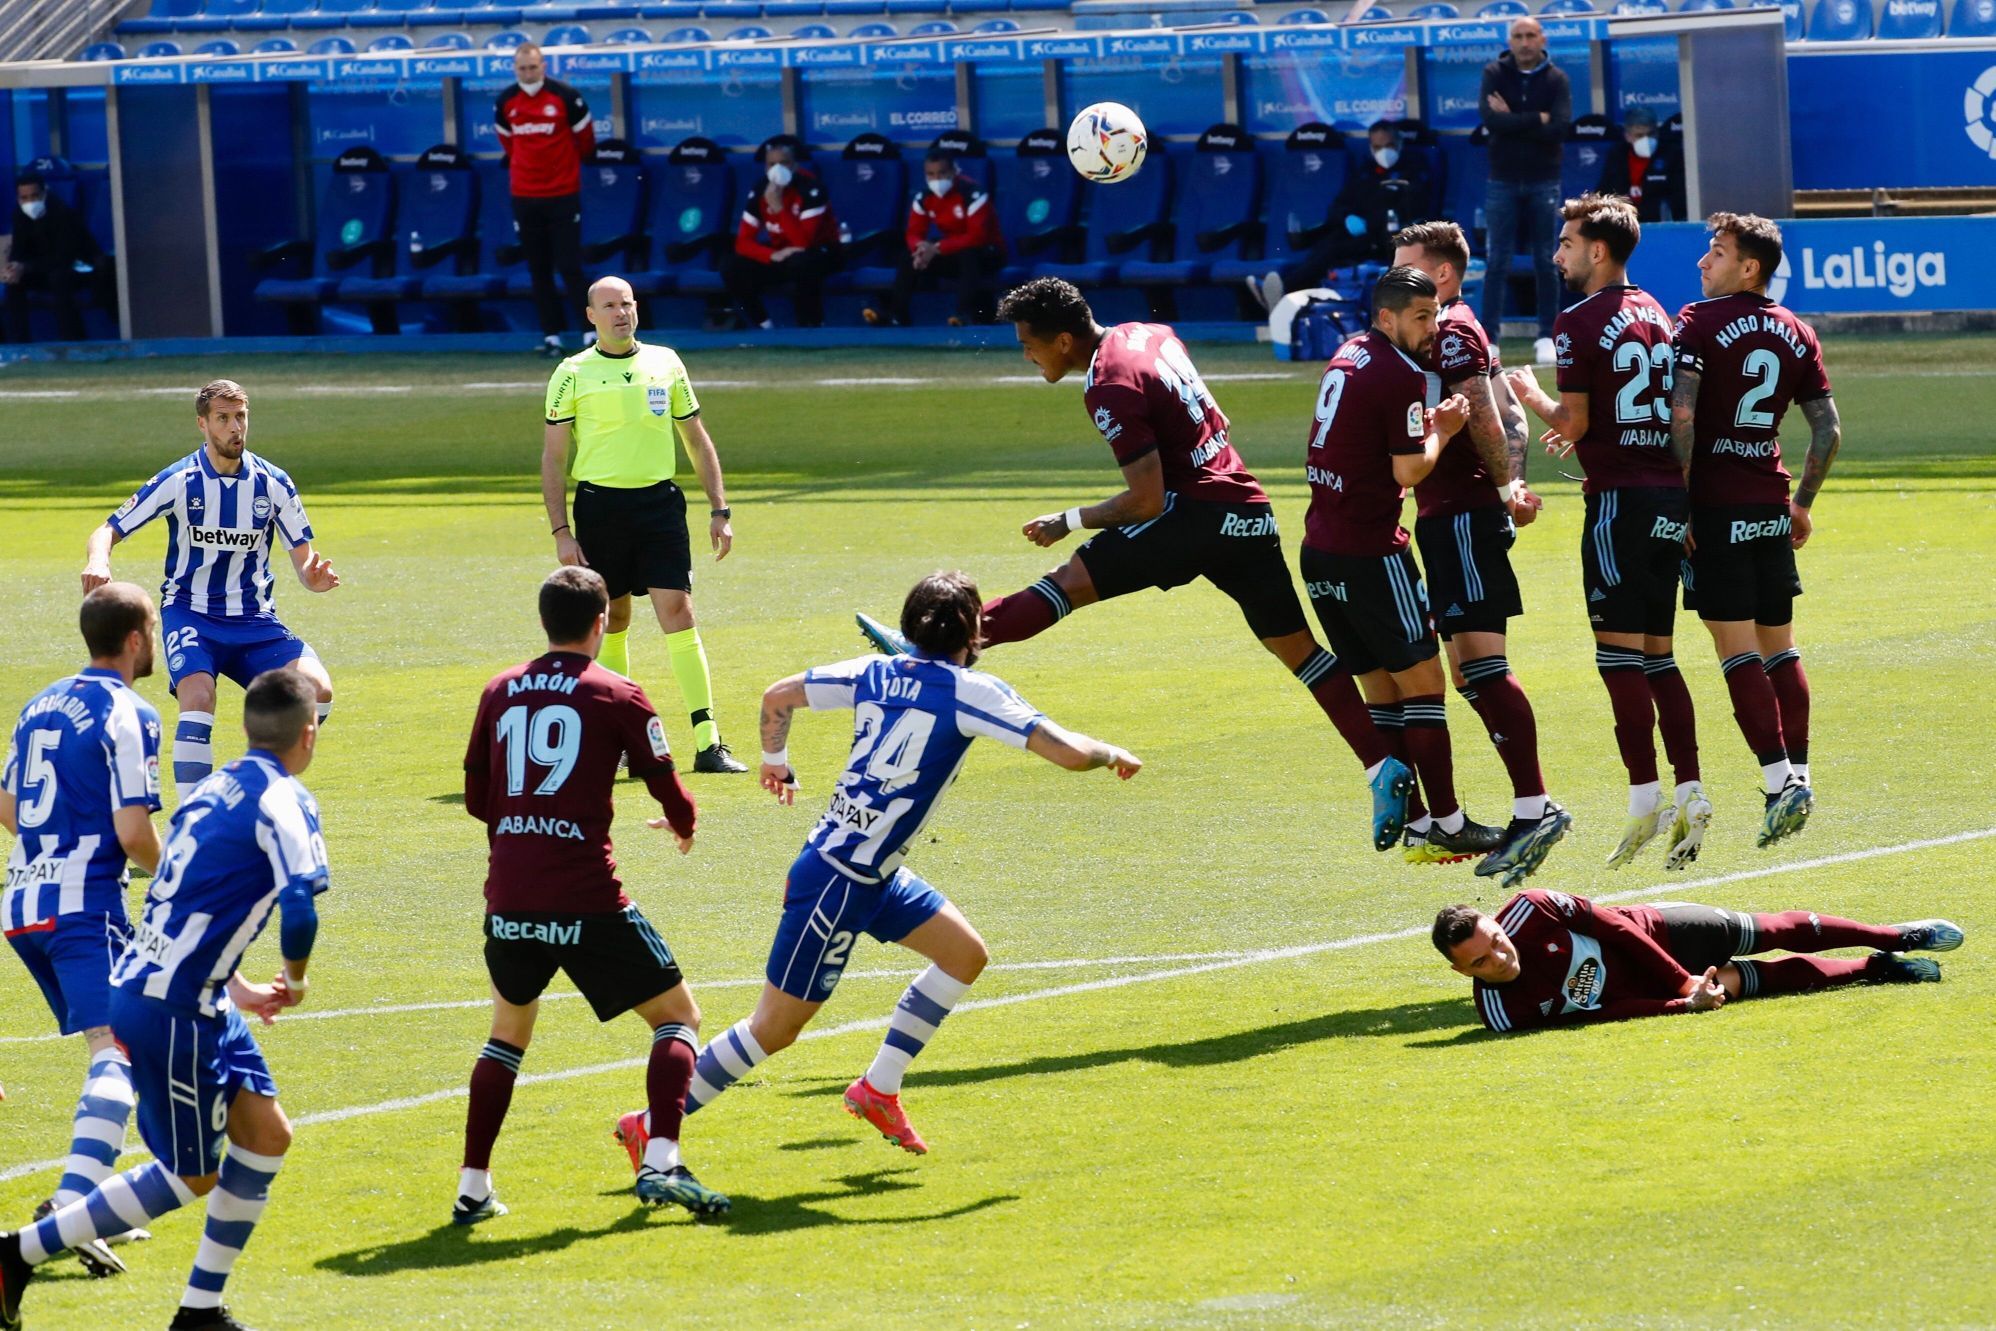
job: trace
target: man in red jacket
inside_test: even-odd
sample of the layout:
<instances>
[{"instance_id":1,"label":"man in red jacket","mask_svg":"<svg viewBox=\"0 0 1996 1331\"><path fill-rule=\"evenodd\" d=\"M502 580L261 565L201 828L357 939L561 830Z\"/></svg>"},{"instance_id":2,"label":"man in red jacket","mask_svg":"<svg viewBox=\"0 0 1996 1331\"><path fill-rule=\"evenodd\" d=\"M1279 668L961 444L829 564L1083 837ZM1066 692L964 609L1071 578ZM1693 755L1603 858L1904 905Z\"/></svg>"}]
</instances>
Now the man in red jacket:
<instances>
[{"instance_id":1,"label":"man in red jacket","mask_svg":"<svg viewBox=\"0 0 1996 1331\"><path fill-rule=\"evenodd\" d=\"M825 278L837 265L838 228L824 187L815 174L797 164L795 146L779 140L764 147L765 181L746 201L731 254L723 260L723 280L745 326L773 328L761 295L770 287L791 283L798 324L815 328L823 323L822 287Z\"/></svg>"},{"instance_id":2,"label":"man in red jacket","mask_svg":"<svg viewBox=\"0 0 1996 1331\"><path fill-rule=\"evenodd\" d=\"M559 268L571 311L580 311L588 303L580 259L580 165L595 151L595 134L591 112L575 88L547 77L541 48L528 42L514 51L515 84L500 93L495 108L496 128L508 168L516 231L530 275L547 353L561 355L559 334L569 326L569 315L555 295L554 272Z\"/></svg>"},{"instance_id":3,"label":"man in red jacket","mask_svg":"<svg viewBox=\"0 0 1996 1331\"><path fill-rule=\"evenodd\" d=\"M870 307L862 312L868 324L908 324L911 298L917 286L949 278L956 282L957 302L951 325L987 322L994 280L1003 262L1002 242L990 196L978 182L959 172L955 158L944 149L932 149L926 157L924 189L913 198L906 231L907 252L901 256L886 313Z\"/></svg>"}]
</instances>

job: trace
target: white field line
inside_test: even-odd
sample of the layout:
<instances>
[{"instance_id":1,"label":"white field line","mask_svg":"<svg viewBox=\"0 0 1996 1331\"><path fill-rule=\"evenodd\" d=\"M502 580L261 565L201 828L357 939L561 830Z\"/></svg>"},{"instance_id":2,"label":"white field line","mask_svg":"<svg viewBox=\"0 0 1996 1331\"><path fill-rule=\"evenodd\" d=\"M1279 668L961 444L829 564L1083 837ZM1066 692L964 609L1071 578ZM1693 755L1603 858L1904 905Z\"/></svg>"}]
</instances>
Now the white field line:
<instances>
[{"instance_id":1,"label":"white field line","mask_svg":"<svg viewBox=\"0 0 1996 1331\"><path fill-rule=\"evenodd\" d=\"M960 1003L954 1011L959 1013L1183 978L1269 962L1290 960L1377 944L1424 937L1424 926L1217 956L1209 960ZM1943 836L1701 878L1667 882L1593 897L1596 901L1611 902L1678 893L1996 837L1996 826ZM300 1126L349 1120L466 1097L469 1088L461 1085L372 1104L317 1111L297 1116L293 1121ZM518 1077L516 1086L559 1081L646 1066L647 1058L632 1058ZM880 1016L804 1031L799 1040L821 1039L887 1028L890 1017ZM0 1170L0 1182L62 1168L63 1159L25 1163ZM1049 967L1071 963L1040 963Z\"/></svg>"}]
</instances>

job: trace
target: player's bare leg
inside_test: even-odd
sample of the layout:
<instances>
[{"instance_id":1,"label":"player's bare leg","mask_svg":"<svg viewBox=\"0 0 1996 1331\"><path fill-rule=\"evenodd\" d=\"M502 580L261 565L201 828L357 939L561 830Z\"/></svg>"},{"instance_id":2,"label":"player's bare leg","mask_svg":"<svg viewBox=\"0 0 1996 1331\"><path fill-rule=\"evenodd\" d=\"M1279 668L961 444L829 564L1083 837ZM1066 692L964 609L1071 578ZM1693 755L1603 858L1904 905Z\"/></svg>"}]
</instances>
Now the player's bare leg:
<instances>
[{"instance_id":1,"label":"player's bare leg","mask_svg":"<svg viewBox=\"0 0 1996 1331\"><path fill-rule=\"evenodd\" d=\"M539 1009L539 999L527 1005L514 1005L492 988L493 1012L489 1037L471 1074L466 1126L466 1141L458 1195L452 1214L454 1224L471 1225L506 1214L508 1209L498 1200L490 1172L491 1155L508 1110L521 1063L530 1044Z\"/></svg>"},{"instance_id":2,"label":"player's bare leg","mask_svg":"<svg viewBox=\"0 0 1996 1331\"><path fill-rule=\"evenodd\" d=\"M216 697L216 678L212 673L198 672L183 677L173 690L179 708L173 745L173 773L176 787L183 797L213 770L212 735Z\"/></svg>"},{"instance_id":3,"label":"player's bare leg","mask_svg":"<svg viewBox=\"0 0 1996 1331\"><path fill-rule=\"evenodd\" d=\"M323 726L328 719L334 700L334 689L329 673L321 660L313 653L308 652L292 663L292 668L305 675L315 686L317 707L316 718L319 725Z\"/></svg>"},{"instance_id":4,"label":"player's bare leg","mask_svg":"<svg viewBox=\"0 0 1996 1331\"><path fill-rule=\"evenodd\" d=\"M670 667L692 724L695 750L694 772L732 775L749 771L746 765L735 759L722 739L713 714L712 684L708 662L697 626L691 594L675 589L652 588L649 594L657 621L665 634Z\"/></svg>"},{"instance_id":5,"label":"player's bare leg","mask_svg":"<svg viewBox=\"0 0 1996 1331\"><path fill-rule=\"evenodd\" d=\"M876 1127L889 1143L915 1154L926 1154L928 1147L909 1122L898 1098L905 1071L984 969L989 955L983 939L954 905L946 902L940 911L898 941L933 963L905 990L890 1021L889 1030L869 1070L846 1089L843 1100L847 1111Z\"/></svg>"},{"instance_id":6,"label":"player's bare leg","mask_svg":"<svg viewBox=\"0 0 1996 1331\"><path fill-rule=\"evenodd\" d=\"M684 1101L695 1071L700 1011L688 986L683 982L633 1008L652 1030L651 1054L646 1077L648 1109L627 1114L619 1121L617 1135L632 1156L638 1199L652 1205L676 1204L703 1218L726 1214L732 1205L725 1195L700 1183L681 1160L679 1141Z\"/></svg>"}]
</instances>

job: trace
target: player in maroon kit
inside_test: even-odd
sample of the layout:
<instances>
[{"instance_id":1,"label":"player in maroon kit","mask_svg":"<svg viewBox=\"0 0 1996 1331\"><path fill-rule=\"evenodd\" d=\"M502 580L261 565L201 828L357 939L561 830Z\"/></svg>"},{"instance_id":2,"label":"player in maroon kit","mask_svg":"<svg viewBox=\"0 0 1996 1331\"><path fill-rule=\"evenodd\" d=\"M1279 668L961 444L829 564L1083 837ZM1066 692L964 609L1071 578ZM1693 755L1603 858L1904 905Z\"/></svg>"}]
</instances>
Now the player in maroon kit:
<instances>
[{"instance_id":1,"label":"player in maroon kit","mask_svg":"<svg viewBox=\"0 0 1996 1331\"><path fill-rule=\"evenodd\" d=\"M988 306L993 280L1003 261L1004 253L991 197L979 183L958 170L956 159L947 149L932 149L925 159L923 189L913 197L906 226L905 245L885 312L868 306L862 313L868 324L908 324L912 297L918 285L949 279L955 283L956 306L951 325L982 323Z\"/></svg>"},{"instance_id":2,"label":"player in maroon kit","mask_svg":"<svg viewBox=\"0 0 1996 1331\"><path fill-rule=\"evenodd\" d=\"M1399 843L1414 778L1369 716L1348 671L1314 641L1292 583L1269 500L1228 439L1229 423L1171 327L1135 322L1102 328L1078 288L1061 279L1041 278L1017 287L1000 301L998 318L1013 323L1026 357L1050 384L1085 369L1084 406L1122 470L1127 488L1106 501L1036 518L1023 526L1025 537L1043 548L1084 529L1101 529L1063 566L1027 588L984 605L981 633L987 647L1032 638L1080 607L1148 588L1170 590L1202 577L1236 602L1255 636L1306 686L1365 767L1373 798L1373 845L1383 851ZM890 654L907 651L904 637L863 613L856 619L874 646Z\"/></svg>"},{"instance_id":3,"label":"player in maroon kit","mask_svg":"<svg viewBox=\"0 0 1996 1331\"><path fill-rule=\"evenodd\" d=\"M489 1162L537 1016L540 996L558 969L568 975L602 1022L634 1010L653 1029L646 1087L654 1133L639 1164L635 1191L643 1202L679 1204L701 1216L726 1213L730 1199L700 1184L679 1160L678 1140L683 1101L695 1067L700 1012L666 943L623 892L612 855L613 788L623 754L665 813L647 826L670 829L683 855L692 849L697 811L673 767L663 727L639 685L594 663L608 620L603 578L586 567L562 567L542 583L538 605L550 648L545 655L499 674L484 689L465 760L466 811L486 824L491 848L486 885L485 958L495 997L491 1036L472 1072L463 1170L453 1221L467 1226L506 1212L492 1187Z\"/></svg>"},{"instance_id":4,"label":"player in maroon kit","mask_svg":"<svg viewBox=\"0 0 1996 1331\"><path fill-rule=\"evenodd\" d=\"M1559 892L1529 890L1516 894L1490 916L1463 904L1444 908L1435 919L1431 940L1456 971L1472 979L1477 1015L1492 1033L1709 1010L1735 999L1809 991L1856 983L1939 981L1941 968L1933 961L1900 956L1905 951L1951 951L1964 941L1960 927L1938 918L1901 925L1870 925L1804 910L1751 914L1696 904L1609 906ZM1853 946L1879 949L1863 960L1799 955L1750 962L1745 956L1775 949L1809 954Z\"/></svg>"},{"instance_id":5,"label":"player in maroon kit","mask_svg":"<svg viewBox=\"0 0 1996 1331\"><path fill-rule=\"evenodd\" d=\"M1432 811L1410 819L1406 830L1444 857L1459 858L1496 851L1504 842L1503 832L1468 820L1455 795L1438 644L1426 595L1400 519L1404 490L1430 474L1447 443L1465 428L1471 406L1461 394L1440 402L1439 380L1420 363L1434 349L1439 308L1435 283L1416 268L1395 267L1378 280L1372 294L1372 328L1341 346L1323 373L1308 441L1306 474L1312 491L1300 561L1306 591L1341 667L1355 674L1376 719L1385 711L1399 722L1400 757L1415 770Z\"/></svg>"},{"instance_id":6,"label":"player in maroon kit","mask_svg":"<svg viewBox=\"0 0 1996 1331\"><path fill-rule=\"evenodd\" d=\"M1840 421L1813 328L1766 296L1766 284L1782 259L1779 227L1759 216L1719 213L1710 217L1711 246L1699 265L1705 300L1688 305L1679 314L1671 426L1673 450L1689 472L1693 543L1685 578L1685 605L1699 614L1712 634L1739 726L1762 769L1767 809L1757 843L1763 847L1801 829L1813 806L1808 770L1808 688L1793 634L1793 600L1801 591L1794 553L1810 536L1810 509L1840 445ZM1789 403L1798 405L1812 432L1804 478L1791 501L1777 432Z\"/></svg>"},{"instance_id":7,"label":"player in maroon kit","mask_svg":"<svg viewBox=\"0 0 1996 1331\"><path fill-rule=\"evenodd\" d=\"M1549 425L1543 441L1559 457L1576 452L1585 471L1586 510L1582 546L1583 585L1597 645L1596 664L1610 698L1616 738L1630 782L1628 822L1607 867L1626 865L1656 835L1664 812L1674 806L1664 867L1679 870L1695 859L1713 811L1699 780L1695 718L1690 695L1672 654L1672 631L1689 511L1683 473L1670 447L1669 400L1674 365L1672 320L1651 296L1627 282L1626 267L1641 235L1635 209L1625 197L1587 195L1567 202L1555 261L1570 288L1583 294L1554 324L1559 402L1548 398L1529 369L1512 370L1508 380L1519 399ZM1661 793L1651 734L1659 728L1677 781L1674 802Z\"/></svg>"},{"instance_id":8,"label":"player in maroon kit","mask_svg":"<svg viewBox=\"0 0 1996 1331\"><path fill-rule=\"evenodd\" d=\"M1500 356L1460 290L1469 259L1468 239L1454 221L1429 221L1404 229L1395 238L1394 264L1418 269L1434 281L1442 308L1426 367L1439 375L1443 391L1461 392L1471 407L1467 426L1442 451L1432 471L1414 487L1418 508L1415 537L1438 632L1448 656L1454 686L1481 718L1514 786L1514 808L1504 844L1485 858L1476 871L1513 887L1531 874L1571 824L1571 815L1548 800L1539 759L1535 714L1505 655L1507 621L1523 613L1521 593L1508 556L1517 528L1534 520L1541 503L1525 484L1526 427L1523 413L1502 378ZM1410 862L1438 862L1452 857L1410 832L1405 853Z\"/></svg>"},{"instance_id":9,"label":"player in maroon kit","mask_svg":"<svg viewBox=\"0 0 1996 1331\"><path fill-rule=\"evenodd\" d=\"M798 140L780 135L763 146L765 180L747 198L731 251L721 264L722 277L744 327L773 328L761 295L769 288L789 283L799 326L816 327L823 323L822 291L825 278L836 268L839 231L826 189L816 175L798 163Z\"/></svg>"},{"instance_id":10,"label":"player in maroon kit","mask_svg":"<svg viewBox=\"0 0 1996 1331\"><path fill-rule=\"evenodd\" d=\"M508 168L516 230L531 280L547 353L561 355L559 334L567 328L570 316L588 304L580 254L580 167L596 149L592 114L580 94L570 85L547 77L541 47L525 42L512 52L517 83L500 92L495 107L495 126ZM565 309L556 295L554 276L559 270L569 302Z\"/></svg>"}]
</instances>

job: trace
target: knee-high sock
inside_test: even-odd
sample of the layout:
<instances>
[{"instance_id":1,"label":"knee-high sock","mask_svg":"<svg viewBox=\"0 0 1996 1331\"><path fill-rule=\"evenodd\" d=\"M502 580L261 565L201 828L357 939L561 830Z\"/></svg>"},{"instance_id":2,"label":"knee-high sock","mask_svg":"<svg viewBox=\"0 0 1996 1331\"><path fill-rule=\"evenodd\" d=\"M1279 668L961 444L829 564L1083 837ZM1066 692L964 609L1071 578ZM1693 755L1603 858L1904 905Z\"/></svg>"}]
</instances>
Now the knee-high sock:
<instances>
[{"instance_id":1,"label":"knee-high sock","mask_svg":"<svg viewBox=\"0 0 1996 1331\"><path fill-rule=\"evenodd\" d=\"M629 655L629 629L622 631L605 633L597 657L597 663L612 672L628 678L630 674Z\"/></svg>"},{"instance_id":2,"label":"knee-high sock","mask_svg":"<svg viewBox=\"0 0 1996 1331\"><path fill-rule=\"evenodd\" d=\"M1438 819L1447 819L1460 809L1453 784L1452 747L1447 727L1443 694L1405 696L1400 704L1405 723L1405 742L1433 812Z\"/></svg>"},{"instance_id":3,"label":"knee-high sock","mask_svg":"<svg viewBox=\"0 0 1996 1331\"><path fill-rule=\"evenodd\" d=\"M1655 715L1650 685L1643 668L1643 655L1639 650L1601 645L1596 650L1597 670L1610 697L1616 741L1632 787L1656 783L1658 774L1653 738Z\"/></svg>"},{"instance_id":4,"label":"knee-high sock","mask_svg":"<svg viewBox=\"0 0 1996 1331\"><path fill-rule=\"evenodd\" d=\"M209 1194L205 1227L181 1305L190 1308L219 1307L225 1282L267 1204L269 1188L282 1164L284 1157L255 1154L231 1143L223 1159L216 1188Z\"/></svg>"},{"instance_id":5,"label":"knee-high sock","mask_svg":"<svg viewBox=\"0 0 1996 1331\"><path fill-rule=\"evenodd\" d=\"M1777 795L1786 784L1790 773L1790 762L1783 739L1780 713L1773 687L1762 669L1758 652L1748 651L1723 659L1721 669L1731 697L1735 719L1762 769L1766 792Z\"/></svg>"},{"instance_id":6,"label":"knee-high sock","mask_svg":"<svg viewBox=\"0 0 1996 1331\"><path fill-rule=\"evenodd\" d=\"M1523 799L1546 794L1539 757L1536 721L1532 706L1504 656L1495 655L1464 662L1461 669L1469 686L1462 691L1482 720L1512 782L1515 798Z\"/></svg>"},{"instance_id":7,"label":"knee-high sock","mask_svg":"<svg viewBox=\"0 0 1996 1331\"><path fill-rule=\"evenodd\" d=\"M140 1228L194 1200L195 1195L184 1182L155 1160L110 1177L83 1198L59 1208L42 1220L19 1231L23 1259L33 1266L86 1241Z\"/></svg>"},{"instance_id":8,"label":"knee-high sock","mask_svg":"<svg viewBox=\"0 0 1996 1331\"><path fill-rule=\"evenodd\" d=\"M1342 668L1335 657L1320 647L1292 672L1306 688L1365 768L1371 768L1392 754L1391 746L1375 725L1360 696L1350 673Z\"/></svg>"},{"instance_id":9,"label":"knee-high sock","mask_svg":"<svg viewBox=\"0 0 1996 1331\"><path fill-rule=\"evenodd\" d=\"M123 1145L127 1124L135 1103L129 1062L123 1051L113 1046L95 1055L74 1113L72 1143L63 1175L53 1196L58 1208L79 1200L111 1176Z\"/></svg>"},{"instance_id":10,"label":"knee-high sock","mask_svg":"<svg viewBox=\"0 0 1996 1331\"><path fill-rule=\"evenodd\" d=\"M1870 947L1889 951L1899 948L1904 939L1896 926L1869 924L1807 911L1789 911L1777 913L1756 913L1751 916L1753 931L1741 951L1751 953L1780 949L1793 952L1810 953L1847 947Z\"/></svg>"},{"instance_id":11,"label":"knee-high sock","mask_svg":"<svg viewBox=\"0 0 1996 1331\"><path fill-rule=\"evenodd\" d=\"M1025 640L1037 635L1071 613L1072 607L1064 591L1048 576L1018 592L986 603L982 608L982 634L986 646Z\"/></svg>"},{"instance_id":12,"label":"knee-high sock","mask_svg":"<svg viewBox=\"0 0 1996 1331\"><path fill-rule=\"evenodd\" d=\"M908 1064L921 1052L945 1018L967 991L970 984L954 979L932 963L909 985L898 1003L883 1042L864 1079L881 1094L898 1095Z\"/></svg>"},{"instance_id":13,"label":"knee-high sock","mask_svg":"<svg viewBox=\"0 0 1996 1331\"><path fill-rule=\"evenodd\" d=\"M1798 649L1788 648L1764 660L1763 668L1777 698L1781 725L1789 759L1794 766L1806 770L1809 762L1809 726L1811 691Z\"/></svg>"},{"instance_id":14,"label":"knee-high sock","mask_svg":"<svg viewBox=\"0 0 1996 1331\"><path fill-rule=\"evenodd\" d=\"M711 1101L767 1057L751 1033L749 1019L744 1019L711 1042L699 1054L685 1098L684 1113L689 1115Z\"/></svg>"},{"instance_id":15,"label":"knee-high sock","mask_svg":"<svg viewBox=\"0 0 1996 1331\"><path fill-rule=\"evenodd\" d=\"M176 786L190 786L205 778L213 769L212 733L214 718L212 713L204 712L182 711L177 719L173 747L173 770Z\"/></svg>"},{"instance_id":16,"label":"knee-high sock","mask_svg":"<svg viewBox=\"0 0 1996 1331\"><path fill-rule=\"evenodd\" d=\"M1428 809L1422 800L1417 771L1406 743L1405 721L1401 702L1385 704L1368 704L1369 717L1392 755L1415 772L1417 781L1407 801L1407 818L1410 824L1428 815Z\"/></svg>"},{"instance_id":17,"label":"knee-high sock","mask_svg":"<svg viewBox=\"0 0 1996 1331\"><path fill-rule=\"evenodd\" d=\"M712 688L709 665L697 627L665 635L669 662L692 724L696 750L708 748L719 742L720 734L713 716Z\"/></svg>"},{"instance_id":18,"label":"knee-high sock","mask_svg":"<svg viewBox=\"0 0 1996 1331\"><path fill-rule=\"evenodd\" d=\"M1700 778L1695 716L1691 695L1672 654L1644 655L1643 667L1654 703L1663 745L1679 786Z\"/></svg>"},{"instance_id":19,"label":"knee-high sock","mask_svg":"<svg viewBox=\"0 0 1996 1331\"><path fill-rule=\"evenodd\" d=\"M524 1050L496 1038L485 1044L471 1074L463 1166L467 1169L489 1170L492 1151L508 1111Z\"/></svg>"},{"instance_id":20,"label":"knee-high sock","mask_svg":"<svg viewBox=\"0 0 1996 1331\"><path fill-rule=\"evenodd\" d=\"M1847 959L1797 955L1791 955L1769 960L1735 959L1732 964L1739 969L1742 979L1742 998L1750 998L1811 991L1862 982L1869 978L1871 964L1868 959Z\"/></svg>"},{"instance_id":21,"label":"knee-high sock","mask_svg":"<svg viewBox=\"0 0 1996 1331\"><path fill-rule=\"evenodd\" d=\"M693 1029L682 1024L668 1023L655 1028L646 1077L649 1140L644 1162L656 1169L668 1170L679 1164L678 1142L684 1111L684 1102L696 1068L697 1051Z\"/></svg>"}]
</instances>

